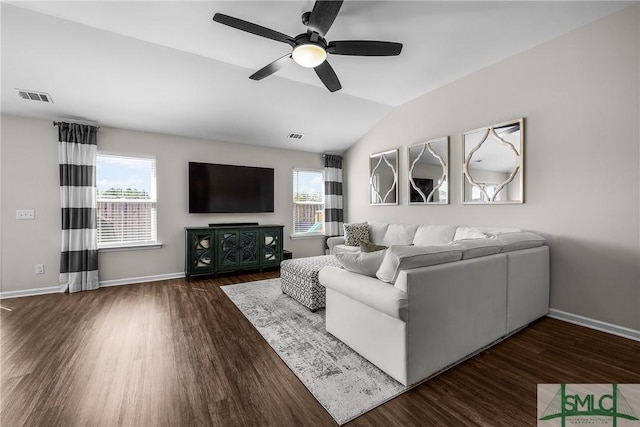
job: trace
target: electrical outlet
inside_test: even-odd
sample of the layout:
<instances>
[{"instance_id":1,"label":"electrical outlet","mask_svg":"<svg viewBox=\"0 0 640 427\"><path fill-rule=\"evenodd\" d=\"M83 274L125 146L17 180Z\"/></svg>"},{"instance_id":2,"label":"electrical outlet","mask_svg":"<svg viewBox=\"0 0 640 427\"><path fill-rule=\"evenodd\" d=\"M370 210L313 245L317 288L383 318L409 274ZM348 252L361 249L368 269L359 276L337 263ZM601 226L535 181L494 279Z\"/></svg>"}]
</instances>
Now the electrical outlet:
<instances>
[{"instance_id":1,"label":"electrical outlet","mask_svg":"<svg viewBox=\"0 0 640 427\"><path fill-rule=\"evenodd\" d=\"M17 210L16 213L16 219L23 220L27 220L34 219L35 217L35 213L33 209L27 209L23 210Z\"/></svg>"},{"instance_id":2,"label":"electrical outlet","mask_svg":"<svg viewBox=\"0 0 640 427\"><path fill-rule=\"evenodd\" d=\"M36 264L35 267L35 274L44 274L44 264Z\"/></svg>"}]
</instances>

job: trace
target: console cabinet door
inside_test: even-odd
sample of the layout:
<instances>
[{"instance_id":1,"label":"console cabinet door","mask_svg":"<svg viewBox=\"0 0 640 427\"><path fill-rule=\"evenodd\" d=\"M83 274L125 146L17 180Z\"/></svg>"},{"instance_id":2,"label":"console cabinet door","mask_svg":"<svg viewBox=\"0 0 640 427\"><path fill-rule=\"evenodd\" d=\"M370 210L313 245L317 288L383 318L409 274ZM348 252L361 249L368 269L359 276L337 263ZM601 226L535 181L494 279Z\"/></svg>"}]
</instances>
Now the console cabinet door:
<instances>
[{"instance_id":1,"label":"console cabinet door","mask_svg":"<svg viewBox=\"0 0 640 427\"><path fill-rule=\"evenodd\" d=\"M195 274L210 274L214 272L214 256L213 252L214 246L213 234L211 230L187 230L187 256L186 275L189 276Z\"/></svg>"},{"instance_id":2,"label":"console cabinet door","mask_svg":"<svg viewBox=\"0 0 640 427\"><path fill-rule=\"evenodd\" d=\"M282 228L276 227L271 228L262 228L260 240L261 244L261 267L265 267L278 266L282 259Z\"/></svg>"},{"instance_id":3,"label":"console cabinet door","mask_svg":"<svg viewBox=\"0 0 640 427\"><path fill-rule=\"evenodd\" d=\"M258 242L260 233L258 229L238 229L220 230L216 230L217 259L216 270L221 271L255 267L259 266L260 259Z\"/></svg>"}]
</instances>

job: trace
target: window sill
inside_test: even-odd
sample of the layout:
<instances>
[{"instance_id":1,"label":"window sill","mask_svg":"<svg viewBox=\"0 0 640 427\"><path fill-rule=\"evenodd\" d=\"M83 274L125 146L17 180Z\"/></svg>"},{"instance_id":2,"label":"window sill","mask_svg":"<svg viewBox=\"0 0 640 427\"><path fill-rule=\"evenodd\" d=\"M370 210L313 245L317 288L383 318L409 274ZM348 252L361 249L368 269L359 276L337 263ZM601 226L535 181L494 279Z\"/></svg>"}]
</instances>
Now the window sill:
<instances>
[{"instance_id":1,"label":"window sill","mask_svg":"<svg viewBox=\"0 0 640 427\"><path fill-rule=\"evenodd\" d=\"M290 235L291 240L306 239L311 239L324 238L326 234L322 233L304 233L300 234L294 234Z\"/></svg>"},{"instance_id":2,"label":"window sill","mask_svg":"<svg viewBox=\"0 0 640 427\"><path fill-rule=\"evenodd\" d=\"M128 245L114 246L103 246L98 248L99 253L104 252L130 251L135 250L141 250L158 249L162 247L162 242L155 242L151 243L144 243Z\"/></svg>"}]
</instances>

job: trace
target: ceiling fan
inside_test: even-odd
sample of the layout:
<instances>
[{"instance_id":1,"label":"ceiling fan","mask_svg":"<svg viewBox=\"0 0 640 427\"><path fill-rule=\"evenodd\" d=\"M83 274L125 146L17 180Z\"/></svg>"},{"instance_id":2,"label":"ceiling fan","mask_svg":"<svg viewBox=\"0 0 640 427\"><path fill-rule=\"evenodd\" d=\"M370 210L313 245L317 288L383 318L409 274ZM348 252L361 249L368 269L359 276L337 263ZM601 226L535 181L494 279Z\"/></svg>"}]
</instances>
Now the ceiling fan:
<instances>
[{"instance_id":1,"label":"ceiling fan","mask_svg":"<svg viewBox=\"0 0 640 427\"><path fill-rule=\"evenodd\" d=\"M394 56L399 55L402 49L402 44L393 42L353 40L326 42L325 36L335 20L342 5L343 1L325 1L317 0L311 12L305 12L302 16L302 22L307 28L306 32L293 37L268 28L220 13L214 15L213 20L237 29L277 41L288 44L293 48L292 52L287 54L267 65L249 77L254 80L260 80L276 72L289 63L291 59L303 67L313 68L320 79L330 92L334 92L342 88L338 78L332 67L326 59L328 54L360 56Z\"/></svg>"}]
</instances>

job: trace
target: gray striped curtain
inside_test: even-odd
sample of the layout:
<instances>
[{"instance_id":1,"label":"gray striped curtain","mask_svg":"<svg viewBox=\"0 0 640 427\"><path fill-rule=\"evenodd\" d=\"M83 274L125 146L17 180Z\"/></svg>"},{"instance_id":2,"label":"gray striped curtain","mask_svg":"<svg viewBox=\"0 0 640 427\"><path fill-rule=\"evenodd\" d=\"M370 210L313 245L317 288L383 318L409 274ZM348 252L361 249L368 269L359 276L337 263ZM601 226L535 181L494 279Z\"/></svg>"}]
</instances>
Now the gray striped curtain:
<instances>
[{"instance_id":1,"label":"gray striped curtain","mask_svg":"<svg viewBox=\"0 0 640 427\"><path fill-rule=\"evenodd\" d=\"M97 227L96 214L96 181L97 127L72 123L57 122L59 139L59 158L60 190L62 213L62 227L60 277L61 291L75 292L96 289L99 287L98 274Z\"/></svg>"},{"instance_id":2,"label":"gray striped curtain","mask_svg":"<svg viewBox=\"0 0 640 427\"><path fill-rule=\"evenodd\" d=\"M333 155L325 155L325 166L324 170L325 176L325 237L339 236L343 234L343 204L342 181L342 164L343 160L341 156Z\"/></svg>"}]
</instances>

